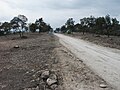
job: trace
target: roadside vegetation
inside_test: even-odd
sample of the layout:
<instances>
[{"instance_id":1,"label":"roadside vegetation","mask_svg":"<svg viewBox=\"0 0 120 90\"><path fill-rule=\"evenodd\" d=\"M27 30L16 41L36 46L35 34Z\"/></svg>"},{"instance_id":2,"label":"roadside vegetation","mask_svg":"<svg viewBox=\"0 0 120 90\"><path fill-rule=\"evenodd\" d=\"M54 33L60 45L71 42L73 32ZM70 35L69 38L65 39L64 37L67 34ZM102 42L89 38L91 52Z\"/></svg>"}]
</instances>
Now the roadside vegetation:
<instances>
[{"instance_id":1,"label":"roadside vegetation","mask_svg":"<svg viewBox=\"0 0 120 90\"><path fill-rule=\"evenodd\" d=\"M104 16L100 17L96 17L92 16L88 17L83 17L85 18L80 19L80 23L75 24L75 22L73 18L69 18L64 25L59 28L56 28L55 32L59 32L63 33L72 34L74 32L82 32L83 34L87 33L91 33L94 37L96 34L99 38L100 35L107 35L109 38L112 34L112 36L120 36L120 26L119 21L115 18L110 17L110 15L105 15L107 16L102 17Z\"/></svg>"},{"instance_id":2,"label":"roadside vegetation","mask_svg":"<svg viewBox=\"0 0 120 90\"><path fill-rule=\"evenodd\" d=\"M114 18L109 15L105 15L107 16L95 17L93 16L81 18L79 23L75 23L74 19L73 18L69 18L64 25L63 25L59 28L55 28L57 29L53 32L59 32L63 33L72 34L74 32L82 32L83 34L88 33L92 34L92 36L96 36L96 34L99 38L100 35L107 35L108 37L113 36L120 36L120 25L118 20L116 19L118 18ZM31 23L27 23L28 19L26 16L22 15L18 15L17 17L13 17L13 19L12 19L8 22L0 22L0 36L12 34L16 34L18 33L22 39L24 32L32 32L32 33L36 32L40 33L41 32L52 32L53 30L53 28L42 19L44 18L39 18L34 21L36 22Z\"/></svg>"},{"instance_id":3,"label":"roadside vegetation","mask_svg":"<svg viewBox=\"0 0 120 90\"><path fill-rule=\"evenodd\" d=\"M20 38L23 38L24 37L23 33L24 35L24 32L34 32L32 33L36 32L40 32L38 33L43 32L47 32L51 31L51 33L53 29L52 28L49 23L48 25L47 23L43 21L43 18L35 19L37 20L33 23L27 23L28 19L26 16L22 15L18 15L17 17L13 17L13 19L12 19L8 22L0 22L0 36L8 35L13 34L19 34Z\"/></svg>"}]
</instances>

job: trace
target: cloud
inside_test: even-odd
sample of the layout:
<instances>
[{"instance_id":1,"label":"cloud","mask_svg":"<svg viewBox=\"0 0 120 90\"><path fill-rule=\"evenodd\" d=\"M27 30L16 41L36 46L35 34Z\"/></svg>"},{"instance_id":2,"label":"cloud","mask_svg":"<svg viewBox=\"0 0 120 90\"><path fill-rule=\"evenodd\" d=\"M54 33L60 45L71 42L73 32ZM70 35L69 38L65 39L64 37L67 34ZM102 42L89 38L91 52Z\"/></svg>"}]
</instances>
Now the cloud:
<instances>
[{"instance_id":1,"label":"cloud","mask_svg":"<svg viewBox=\"0 0 120 90\"><path fill-rule=\"evenodd\" d=\"M54 27L58 27L64 24L69 17L73 17L76 21L77 22L79 22L79 19L88 16L93 15L97 17L98 16L103 16L107 14L109 14L113 17L117 17L120 21L120 13L119 8L120 10L120 4L119 6L120 1L118 0L59 0L61 1L55 0L21 0L0 0L0 7L1 5L0 12L0 21L8 21L15 16L17 16L19 14L23 14L28 17L29 21L29 22L33 22L38 18L43 17L45 21L49 23Z\"/></svg>"}]
</instances>

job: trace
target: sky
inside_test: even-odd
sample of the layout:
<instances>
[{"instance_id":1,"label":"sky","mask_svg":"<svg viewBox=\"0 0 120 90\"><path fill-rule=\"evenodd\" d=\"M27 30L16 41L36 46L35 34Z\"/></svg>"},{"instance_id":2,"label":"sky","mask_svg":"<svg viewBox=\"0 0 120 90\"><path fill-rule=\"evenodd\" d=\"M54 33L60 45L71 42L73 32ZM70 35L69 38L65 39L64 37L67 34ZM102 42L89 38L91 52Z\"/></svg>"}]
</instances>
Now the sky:
<instances>
[{"instance_id":1,"label":"sky","mask_svg":"<svg viewBox=\"0 0 120 90\"><path fill-rule=\"evenodd\" d=\"M62 26L66 22L68 18L74 18L75 22L78 23L79 23L80 19L84 17L88 17L88 16L92 15L96 17L100 16L104 16L110 13L111 17L116 17L120 22L120 0L0 0L0 22L9 21L14 17L20 15L18 14L24 15L28 18L28 22L31 23L31 22L35 22L35 20L42 17L45 22L49 24L54 28L56 28Z\"/></svg>"}]
</instances>

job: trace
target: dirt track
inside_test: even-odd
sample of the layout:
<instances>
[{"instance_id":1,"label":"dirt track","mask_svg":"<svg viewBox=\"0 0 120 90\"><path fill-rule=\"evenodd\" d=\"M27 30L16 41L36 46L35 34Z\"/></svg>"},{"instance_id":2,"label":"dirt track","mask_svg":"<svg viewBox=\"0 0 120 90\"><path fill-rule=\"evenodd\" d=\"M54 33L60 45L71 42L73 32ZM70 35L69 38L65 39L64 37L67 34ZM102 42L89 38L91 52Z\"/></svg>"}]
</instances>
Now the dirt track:
<instances>
[{"instance_id":1,"label":"dirt track","mask_svg":"<svg viewBox=\"0 0 120 90\"><path fill-rule=\"evenodd\" d=\"M119 69L120 63L120 50L108 48L102 47L86 41L84 41L80 39L78 39L71 37L59 34L54 34L60 38L61 45L62 44L66 47L80 59L82 59L84 63L88 66L96 73L106 81L118 90L120 90L120 67Z\"/></svg>"}]
</instances>

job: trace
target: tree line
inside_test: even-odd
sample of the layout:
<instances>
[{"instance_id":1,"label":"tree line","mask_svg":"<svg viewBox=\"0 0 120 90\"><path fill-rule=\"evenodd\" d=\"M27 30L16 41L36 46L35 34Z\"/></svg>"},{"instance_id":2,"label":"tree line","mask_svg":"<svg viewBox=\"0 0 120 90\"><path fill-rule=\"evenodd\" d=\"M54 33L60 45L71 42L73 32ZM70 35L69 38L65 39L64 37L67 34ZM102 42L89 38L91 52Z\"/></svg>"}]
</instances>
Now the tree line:
<instances>
[{"instance_id":1,"label":"tree line","mask_svg":"<svg viewBox=\"0 0 120 90\"><path fill-rule=\"evenodd\" d=\"M119 21L115 18L111 18L110 15L107 15L103 17L96 17L92 16L88 17L83 17L85 18L80 19L80 23L75 24L75 20L74 22L73 18L69 18L64 25L63 24L60 28L56 28L55 32L59 32L66 33L70 34L74 32L82 32L83 34L88 33L92 33L93 35L97 34L98 35L107 35L109 37L111 35L120 36L120 26Z\"/></svg>"},{"instance_id":2,"label":"tree line","mask_svg":"<svg viewBox=\"0 0 120 90\"><path fill-rule=\"evenodd\" d=\"M31 33L32 32L36 32L38 29L39 34L40 32L44 32L51 31L52 30L52 26L51 28L50 24L45 23L43 20L43 18L38 18L40 19L36 19L35 23L33 23L29 25Z\"/></svg>"},{"instance_id":3,"label":"tree line","mask_svg":"<svg viewBox=\"0 0 120 90\"><path fill-rule=\"evenodd\" d=\"M13 20L12 18L9 22L5 22L1 23L0 21L0 36L4 35L13 34L19 33L20 37L23 37L23 33L29 30L31 32L40 32L38 33L43 32L52 31L53 30L51 26L43 21L43 18L38 19L37 18L35 22L30 24L29 22L29 24L27 23L28 19L26 16L22 15L18 15L17 17L13 17Z\"/></svg>"},{"instance_id":4,"label":"tree line","mask_svg":"<svg viewBox=\"0 0 120 90\"><path fill-rule=\"evenodd\" d=\"M110 15L105 15L107 16L97 17L92 16L88 17L81 18L79 23L75 24L75 22L73 18L69 18L64 25L63 24L60 28L56 28L55 32L59 32L66 33L70 34L74 32L82 32L83 34L88 33L92 33L94 37L95 34L100 35L107 35L109 37L110 35L119 36L120 36L120 26L119 21L115 18L110 17ZM36 19L34 23L29 23L29 24L27 23L28 19L26 16L22 15L18 15L17 17L13 17L13 19L12 19L8 22L6 22L0 23L0 36L2 35L6 35L11 34L11 32L14 34L19 33L20 37L22 37L24 32L28 31L29 29L29 31L34 33L35 32L46 32L51 31L51 32L53 31L52 27L43 20L43 18Z\"/></svg>"}]
</instances>

